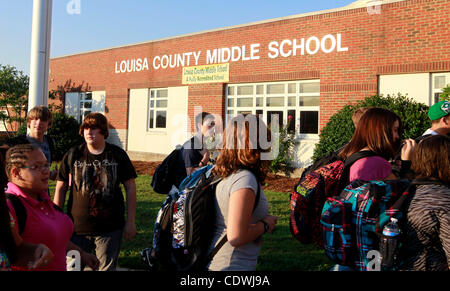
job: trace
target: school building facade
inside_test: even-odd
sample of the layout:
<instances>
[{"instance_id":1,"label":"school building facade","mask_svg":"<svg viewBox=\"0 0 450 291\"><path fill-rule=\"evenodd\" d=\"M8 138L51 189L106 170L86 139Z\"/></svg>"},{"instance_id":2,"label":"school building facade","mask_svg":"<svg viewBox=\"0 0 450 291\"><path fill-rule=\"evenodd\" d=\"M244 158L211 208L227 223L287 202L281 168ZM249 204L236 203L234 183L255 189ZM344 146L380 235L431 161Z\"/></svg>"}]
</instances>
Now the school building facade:
<instances>
[{"instance_id":1,"label":"school building facade","mask_svg":"<svg viewBox=\"0 0 450 291\"><path fill-rule=\"evenodd\" d=\"M341 8L298 15L196 33L119 47L53 58L50 62L49 89L63 92L64 111L80 120L89 112L103 112L110 122L110 141L123 147L132 158L143 159L152 155L166 155L189 137L193 128L192 121L197 113L205 111L221 116L224 122L231 116L241 113L261 114L266 123L270 123L272 114L277 114L284 123L292 116L297 137L300 143L297 149L296 165L300 167L308 165L321 130L332 115L345 105L376 94L395 95L399 92L428 105L434 104L438 95L450 81L450 31L449 26L450 0L410 0L372 1L362 0Z\"/></svg>"}]
</instances>

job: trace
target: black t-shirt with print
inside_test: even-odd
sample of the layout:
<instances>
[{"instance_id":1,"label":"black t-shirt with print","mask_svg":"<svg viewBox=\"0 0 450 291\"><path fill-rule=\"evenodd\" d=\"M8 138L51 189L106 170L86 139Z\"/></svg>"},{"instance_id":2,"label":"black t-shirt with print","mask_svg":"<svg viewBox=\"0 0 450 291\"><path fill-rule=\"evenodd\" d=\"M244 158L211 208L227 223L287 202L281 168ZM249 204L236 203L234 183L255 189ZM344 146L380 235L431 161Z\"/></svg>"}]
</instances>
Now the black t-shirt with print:
<instances>
[{"instance_id":1,"label":"black t-shirt with print","mask_svg":"<svg viewBox=\"0 0 450 291\"><path fill-rule=\"evenodd\" d=\"M124 227L125 221L125 206L123 194L119 185L126 181L137 177L136 172L126 152L117 146L107 143L102 154L96 155L89 153L86 144L72 148L63 158L60 168L58 172L57 180L66 182L70 187L70 194L68 204L68 214L74 221L74 233L81 235L92 235L104 233L116 230Z\"/></svg>"}]
</instances>

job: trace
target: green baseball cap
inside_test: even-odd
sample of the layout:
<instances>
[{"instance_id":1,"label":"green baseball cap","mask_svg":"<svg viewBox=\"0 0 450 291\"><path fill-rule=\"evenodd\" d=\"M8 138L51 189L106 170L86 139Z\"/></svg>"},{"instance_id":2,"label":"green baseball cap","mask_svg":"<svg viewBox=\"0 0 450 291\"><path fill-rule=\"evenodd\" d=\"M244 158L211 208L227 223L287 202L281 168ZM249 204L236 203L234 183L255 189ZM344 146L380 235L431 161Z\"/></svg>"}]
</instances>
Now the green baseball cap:
<instances>
[{"instance_id":1,"label":"green baseball cap","mask_svg":"<svg viewBox=\"0 0 450 291\"><path fill-rule=\"evenodd\" d=\"M449 114L450 114L450 102L448 101L441 101L437 103L436 103L430 107L430 108L428 112L429 119L433 121L443 117Z\"/></svg>"}]
</instances>

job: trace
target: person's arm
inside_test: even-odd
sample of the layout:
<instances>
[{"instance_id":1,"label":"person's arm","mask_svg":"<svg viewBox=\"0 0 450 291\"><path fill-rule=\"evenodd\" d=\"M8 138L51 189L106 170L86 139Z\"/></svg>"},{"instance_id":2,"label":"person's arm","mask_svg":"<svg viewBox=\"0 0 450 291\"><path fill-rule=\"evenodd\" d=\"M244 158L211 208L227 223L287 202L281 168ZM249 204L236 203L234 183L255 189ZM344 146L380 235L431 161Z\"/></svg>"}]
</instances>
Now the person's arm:
<instances>
[{"instance_id":1,"label":"person's arm","mask_svg":"<svg viewBox=\"0 0 450 291\"><path fill-rule=\"evenodd\" d=\"M62 209L63 209L65 202L66 194L68 189L68 185L66 182L57 180L56 187L53 201L56 205Z\"/></svg>"},{"instance_id":2,"label":"person's arm","mask_svg":"<svg viewBox=\"0 0 450 291\"><path fill-rule=\"evenodd\" d=\"M97 270L100 264L100 263L97 257L93 254L88 253L83 251L80 247L73 243L69 240L69 241L66 246L66 252L68 252L72 250L77 250L80 254L80 256L81 262L88 266L93 270Z\"/></svg>"},{"instance_id":3,"label":"person's arm","mask_svg":"<svg viewBox=\"0 0 450 291\"><path fill-rule=\"evenodd\" d=\"M127 215L127 219L124 231L124 236L126 241L128 241L132 239L136 234L135 218L136 206L136 188L135 179L129 179L123 183L126 193Z\"/></svg>"},{"instance_id":4,"label":"person's arm","mask_svg":"<svg viewBox=\"0 0 450 291\"><path fill-rule=\"evenodd\" d=\"M447 212L440 212L436 214L440 226L439 229L439 236L441 244L447 259L447 264L450 271L450 218L450 214Z\"/></svg>"},{"instance_id":5,"label":"person's arm","mask_svg":"<svg viewBox=\"0 0 450 291\"><path fill-rule=\"evenodd\" d=\"M234 247L242 246L254 241L262 235L264 234L264 225L261 221L254 224L250 223L256 196L252 189L244 188L236 191L230 194L227 226L227 237L230 244ZM277 217L273 216L268 216L263 219L269 226L268 232L272 233L277 222Z\"/></svg>"},{"instance_id":6,"label":"person's arm","mask_svg":"<svg viewBox=\"0 0 450 291\"><path fill-rule=\"evenodd\" d=\"M49 248L43 244L34 244L23 242L17 246L18 260L13 264L20 267L31 269L30 270L39 268L49 264L52 260L54 256L53 252Z\"/></svg>"}]
</instances>

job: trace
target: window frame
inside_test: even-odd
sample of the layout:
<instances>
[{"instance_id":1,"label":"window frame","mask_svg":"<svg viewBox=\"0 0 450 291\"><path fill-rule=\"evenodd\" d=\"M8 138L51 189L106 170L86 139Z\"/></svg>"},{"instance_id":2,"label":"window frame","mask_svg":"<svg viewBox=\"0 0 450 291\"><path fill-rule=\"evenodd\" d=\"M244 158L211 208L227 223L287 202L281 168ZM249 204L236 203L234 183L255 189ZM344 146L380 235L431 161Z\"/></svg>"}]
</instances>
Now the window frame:
<instances>
[{"instance_id":1,"label":"window frame","mask_svg":"<svg viewBox=\"0 0 450 291\"><path fill-rule=\"evenodd\" d=\"M168 88L150 88L148 91L148 97L147 102L148 100L147 113L147 122L146 126L147 132L166 132L168 128L167 123L168 116L169 98L169 92ZM156 124L157 112L165 112L165 127L156 127L157 123ZM166 107L157 107L157 101L166 101ZM166 97L157 97L158 91L166 91ZM150 126L151 116L151 112L155 113L154 114L153 123L154 121L153 127ZM152 97L152 92L154 92L154 97ZM153 100L153 106L151 105Z\"/></svg>"},{"instance_id":2,"label":"window frame","mask_svg":"<svg viewBox=\"0 0 450 291\"><path fill-rule=\"evenodd\" d=\"M439 94L443 92L443 88L450 84L450 72L442 72L438 73L431 73L431 99L430 106L436 103L437 103L436 100L435 95L439 93ZM436 83L435 80L436 77L444 77L444 87L440 88L435 88Z\"/></svg>"},{"instance_id":3,"label":"window frame","mask_svg":"<svg viewBox=\"0 0 450 291\"><path fill-rule=\"evenodd\" d=\"M289 111L295 110L295 133L297 138L304 139L312 139L316 140L319 138L320 130L320 79L313 79L309 80L301 80L274 82L250 83L227 84L225 100L225 118L228 123L229 118L235 116L241 112L250 112L256 115L256 111L263 110L263 120L267 125L268 119L267 112L272 111L283 111L283 124L287 124ZM300 133L300 121L301 112L305 111L314 111L318 112L317 129L317 133ZM300 85L305 83L319 83L319 91L314 93L300 93ZM319 104L314 106L300 106L300 97L319 97ZM267 99L273 97L284 97L283 106L268 106ZM238 95L238 86L253 86L253 94L247 95ZM240 98L253 98L253 106L237 107L237 101ZM277 93L269 94L267 93L269 85L275 85L274 88L282 84L284 85L284 93ZM289 93L289 86L295 83L295 93ZM263 89L261 94L257 94L257 87L263 84ZM262 98L262 106L256 106L257 98ZM295 97L294 104L289 105L289 97ZM233 106L230 106L230 100L232 100ZM230 117L230 111L233 111ZM230 91L234 93L230 95Z\"/></svg>"}]
</instances>

